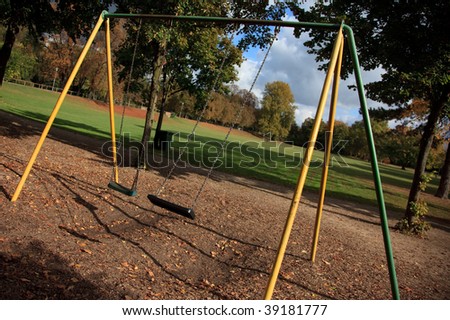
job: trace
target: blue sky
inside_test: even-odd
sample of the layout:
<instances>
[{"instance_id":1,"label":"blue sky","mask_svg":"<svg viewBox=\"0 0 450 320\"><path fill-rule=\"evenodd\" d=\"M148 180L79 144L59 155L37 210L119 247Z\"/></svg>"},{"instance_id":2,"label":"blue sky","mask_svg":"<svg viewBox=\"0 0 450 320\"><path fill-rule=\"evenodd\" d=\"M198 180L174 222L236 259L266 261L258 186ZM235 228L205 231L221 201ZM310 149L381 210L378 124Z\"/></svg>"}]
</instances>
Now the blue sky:
<instances>
[{"instance_id":1,"label":"blue sky","mask_svg":"<svg viewBox=\"0 0 450 320\"><path fill-rule=\"evenodd\" d=\"M293 36L291 28L282 28L277 40L275 41L253 91L258 98L262 98L265 84L274 81L283 81L289 84L294 95L297 108L295 116L296 122L300 125L307 117L314 117L325 77L325 72L317 70L318 65L315 61L315 56L307 53L306 48L303 44L307 39L306 33L299 40ZM341 81L337 109L336 119L350 124L361 119L359 112L359 101L357 93L348 89L348 85L355 85L354 76L351 75L346 81ZM245 61L238 70L239 74L239 79L236 83L240 88L249 89L266 51L254 49L244 53ZM372 82L380 79L382 70L381 69L362 73L364 83ZM380 103L368 100L369 107L379 107ZM284 20L296 20L291 16L286 16ZM326 110L323 115L329 116Z\"/></svg>"}]
</instances>

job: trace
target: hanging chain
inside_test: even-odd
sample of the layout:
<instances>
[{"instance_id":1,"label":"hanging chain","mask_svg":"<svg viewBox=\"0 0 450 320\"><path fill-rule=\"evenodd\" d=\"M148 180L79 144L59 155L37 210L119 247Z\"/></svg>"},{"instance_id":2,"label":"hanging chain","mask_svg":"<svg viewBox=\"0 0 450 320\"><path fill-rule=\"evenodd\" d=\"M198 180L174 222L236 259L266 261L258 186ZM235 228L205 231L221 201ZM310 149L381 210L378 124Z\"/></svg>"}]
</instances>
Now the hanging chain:
<instances>
[{"instance_id":1,"label":"hanging chain","mask_svg":"<svg viewBox=\"0 0 450 320\"><path fill-rule=\"evenodd\" d=\"M122 148L122 140L124 120L126 108L125 106L125 102L129 95L130 85L132 77L137 49L140 32L141 31L142 19L140 19L136 37L135 41L130 70L127 76L127 85L123 100L122 101L122 110L120 126L119 133L119 139L116 140L116 152ZM114 176L114 167L113 169L113 178ZM128 104L129 106L129 102L128 100ZM134 182L133 185L135 185Z\"/></svg>"},{"instance_id":2,"label":"hanging chain","mask_svg":"<svg viewBox=\"0 0 450 320\"><path fill-rule=\"evenodd\" d=\"M204 114L211 99L212 94L216 89L220 76L222 73L225 62L228 57L230 53L228 52L224 56L222 60L216 77L212 86L212 90L210 90L207 98L204 104L190 133L187 137L187 143L189 143L194 135L197 128ZM187 149L188 148L184 148L179 154L177 158L174 162L172 166L167 175L158 189L155 194L157 197L160 194L170 178L178 164L181 160ZM232 42L234 38L235 34L230 37L230 42Z\"/></svg>"},{"instance_id":3,"label":"hanging chain","mask_svg":"<svg viewBox=\"0 0 450 320\"><path fill-rule=\"evenodd\" d=\"M129 73L128 74L127 85L122 104L123 106L122 111L122 115L120 129L120 137L122 136L123 132L123 128L125 112L126 108L125 105L129 106L130 104L129 92L135 61L140 34L142 22L142 19L140 19L136 37L134 47L131 64Z\"/></svg>"},{"instance_id":4,"label":"hanging chain","mask_svg":"<svg viewBox=\"0 0 450 320\"><path fill-rule=\"evenodd\" d=\"M197 201L204 189L206 185L206 183L210 177L218 160L221 158L224 152L225 146L234 127L240 118L249 98L248 96L244 100L239 109L225 137L220 146L220 150L209 170L191 206L193 210ZM270 51L280 31L280 27L275 27L274 33L274 37L271 42L260 65L252 83L248 91L249 95L251 93L261 72L264 65L268 57Z\"/></svg>"}]
</instances>

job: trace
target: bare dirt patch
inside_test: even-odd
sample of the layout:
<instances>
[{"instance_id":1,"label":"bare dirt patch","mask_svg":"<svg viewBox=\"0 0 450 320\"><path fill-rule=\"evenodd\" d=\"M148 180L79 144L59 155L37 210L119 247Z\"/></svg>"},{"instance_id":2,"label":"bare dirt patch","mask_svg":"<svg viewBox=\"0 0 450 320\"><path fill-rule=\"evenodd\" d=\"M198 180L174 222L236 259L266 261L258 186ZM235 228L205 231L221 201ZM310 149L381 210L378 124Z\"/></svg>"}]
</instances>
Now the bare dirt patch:
<instances>
[{"instance_id":1,"label":"bare dirt patch","mask_svg":"<svg viewBox=\"0 0 450 320\"><path fill-rule=\"evenodd\" d=\"M101 141L53 128L17 203L9 202L43 125L6 114L0 113L0 138L2 142L0 157L0 280L1 299L262 299L289 207L292 190L271 184L215 173L197 203L195 220L189 220L152 206L145 195L155 192L164 177L165 169L157 169L141 173L138 196L131 198L106 188L111 175L111 160L101 154ZM316 264L309 261L310 244L315 213L316 194L306 193L303 198L274 295L274 299L391 299L390 286L377 209L337 199L327 198ZM401 297L405 299L450 299L450 237L448 225L432 228L427 239L417 239L391 231ZM179 169L162 194L168 199L186 205L190 204L197 189L203 181L202 170ZM120 173L124 184L131 183L134 172L132 168L123 168Z\"/></svg>"}]
</instances>

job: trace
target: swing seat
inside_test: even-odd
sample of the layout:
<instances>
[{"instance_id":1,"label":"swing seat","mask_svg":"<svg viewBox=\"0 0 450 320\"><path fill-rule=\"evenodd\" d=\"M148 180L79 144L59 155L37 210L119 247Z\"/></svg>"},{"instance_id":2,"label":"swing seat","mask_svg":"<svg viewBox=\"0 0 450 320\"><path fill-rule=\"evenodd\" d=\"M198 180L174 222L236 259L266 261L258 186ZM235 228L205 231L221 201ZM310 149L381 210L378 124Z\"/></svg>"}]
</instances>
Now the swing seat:
<instances>
[{"instance_id":1,"label":"swing seat","mask_svg":"<svg viewBox=\"0 0 450 320\"><path fill-rule=\"evenodd\" d=\"M170 211L188 218L193 219L195 218L195 214L193 209L181 206L162 199L157 197L157 196L150 194L147 197L153 204L159 207L166 209Z\"/></svg>"},{"instance_id":2,"label":"swing seat","mask_svg":"<svg viewBox=\"0 0 450 320\"><path fill-rule=\"evenodd\" d=\"M119 192L128 196L135 196L137 195L137 191L134 189L130 189L125 187L120 184L115 182L116 181L110 181L108 185L109 188Z\"/></svg>"}]
</instances>

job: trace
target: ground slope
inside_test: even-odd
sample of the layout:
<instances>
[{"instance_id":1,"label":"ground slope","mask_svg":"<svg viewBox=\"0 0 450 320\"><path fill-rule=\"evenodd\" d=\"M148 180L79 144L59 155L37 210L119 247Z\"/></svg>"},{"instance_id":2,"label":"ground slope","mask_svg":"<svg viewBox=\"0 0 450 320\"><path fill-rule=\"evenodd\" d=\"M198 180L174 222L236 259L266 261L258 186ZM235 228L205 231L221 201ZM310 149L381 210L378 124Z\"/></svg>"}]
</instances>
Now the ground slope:
<instances>
[{"instance_id":1,"label":"ground slope","mask_svg":"<svg viewBox=\"0 0 450 320\"><path fill-rule=\"evenodd\" d=\"M158 190L167 168L143 172L139 184L139 195L133 199L106 188L111 174L110 159L101 154L102 141L59 130L52 130L18 201L12 204L9 200L40 133L43 125L1 112L0 123L0 189L0 298L8 299L262 299L289 207L292 190L266 183L215 173L208 183L196 206L196 219L192 221L152 206L145 196ZM273 299L391 299L390 286L377 209L335 199L327 198L316 264L308 260L317 196L308 193L303 198ZM402 299L450 299L450 236L448 226L442 225L432 229L427 239L417 239L391 231L401 295ZM176 172L162 194L168 199L188 206L203 180L202 170L181 169ZM124 182L131 182L134 172L129 168L122 168L121 173Z\"/></svg>"}]
</instances>

